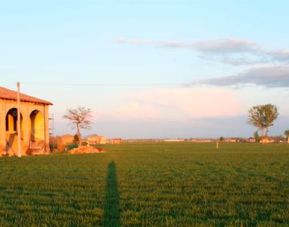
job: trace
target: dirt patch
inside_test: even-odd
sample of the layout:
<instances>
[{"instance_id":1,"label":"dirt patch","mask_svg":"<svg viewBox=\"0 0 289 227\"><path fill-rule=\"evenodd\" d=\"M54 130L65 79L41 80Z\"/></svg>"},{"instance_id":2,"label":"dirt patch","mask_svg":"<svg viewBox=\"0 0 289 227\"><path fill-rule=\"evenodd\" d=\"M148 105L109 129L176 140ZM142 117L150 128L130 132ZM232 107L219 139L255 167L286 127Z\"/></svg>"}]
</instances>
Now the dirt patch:
<instances>
[{"instance_id":1,"label":"dirt patch","mask_svg":"<svg viewBox=\"0 0 289 227\"><path fill-rule=\"evenodd\" d=\"M97 153L101 153L106 152L101 148L97 148L84 146L82 147L76 148L69 151L70 154L88 154Z\"/></svg>"}]
</instances>

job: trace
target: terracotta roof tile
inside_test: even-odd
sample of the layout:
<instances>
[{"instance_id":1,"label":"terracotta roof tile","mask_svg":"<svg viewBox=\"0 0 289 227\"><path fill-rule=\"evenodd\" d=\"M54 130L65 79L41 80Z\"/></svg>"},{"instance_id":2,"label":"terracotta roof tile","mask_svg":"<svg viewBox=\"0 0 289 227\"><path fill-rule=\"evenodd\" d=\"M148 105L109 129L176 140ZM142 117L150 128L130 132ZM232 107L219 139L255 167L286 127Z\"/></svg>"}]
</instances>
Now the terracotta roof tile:
<instances>
[{"instance_id":1,"label":"terracotta roof tile","mask_svg":"<svg viewBox=\"0 0 289 227\"><path fill-rule=\"evenodd\" d=\"M12 100L16 101L17 99L17 92L3 87L0 87L0 99ZM48 105L52 105L52 103L45 100L44 100L34 97L21 93L20 94L20 98L22 102L28 102L41 104Z\"/></svg>"}]
</instances>

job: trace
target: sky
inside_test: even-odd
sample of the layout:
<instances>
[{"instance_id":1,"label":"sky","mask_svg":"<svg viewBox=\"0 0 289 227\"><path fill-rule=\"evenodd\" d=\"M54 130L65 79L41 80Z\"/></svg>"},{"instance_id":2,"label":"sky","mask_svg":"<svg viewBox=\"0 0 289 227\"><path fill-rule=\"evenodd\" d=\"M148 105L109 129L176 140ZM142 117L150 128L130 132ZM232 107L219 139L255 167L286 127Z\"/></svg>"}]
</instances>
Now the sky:
<instances>
[{"instance_id":1,"label":"sky","mask_svg":"<svg viewBox=\"0 0 289 227\"><path fill-rule=\"evenodd\" d=\"M281 135L289 126L289 90L289 30L287 29L289 2L280 0L272 1L267 0L241 1L222 0L218 1L200 0L86 0L78 1L74 0L24 1L16 0L6 1L0 0L0 85L15 90L17 80L21 82L22 92L48 100L54 104L50 109L50 114L54 119L54 134L74 133L74 129L63 117L67 109L82 106L91 108L93 126L82 134L98 134L110 137L135 138L160 138L240 136L252 136L256 129L247 123L248 109L255 105L271 103L278 107L280 115L274 126L268 131L272 135Z\"/></svg>"}]
</instances>

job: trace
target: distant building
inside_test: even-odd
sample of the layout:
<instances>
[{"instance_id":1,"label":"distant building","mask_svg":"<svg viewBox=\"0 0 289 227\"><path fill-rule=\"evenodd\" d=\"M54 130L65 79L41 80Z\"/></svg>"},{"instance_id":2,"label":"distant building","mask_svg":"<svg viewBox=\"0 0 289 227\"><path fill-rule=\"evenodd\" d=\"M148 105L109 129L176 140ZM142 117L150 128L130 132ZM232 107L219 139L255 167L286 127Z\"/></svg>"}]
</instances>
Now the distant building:
<instances>
[{"instance_id":1,"label":"distant building","mask_svg":"<svg viewBox=\"0 0 289 227\"><path fill-rule=\"evenodd\" d=\"M262 144L275 143L280 143L284 142L284 139L282 137L278 136L275 137L265 137L260 140L261 145Z\"/></svg>"},{"instance_id":2,"label":"distant building","mask_svg":"<svg viewBox=\"0 0 289 227\"><path fill-rule=\"evenodd\" d=\"M58 140L60 140L62 144L66 145L70 144L74 142L75 138L73 135L67 134L65 135L60 136L59 135Z\"/></svg>"},{"instance_id":3,"label":"distant building","mask_svg":"<svg viewBox=\"0 0 289 227\"><path fill-rule=\"evenodd\" d=\"M266 137L267 138L262 138L260 141L261 144L266 144L275 142L275 141L270 139Z\"/></svg>"},{"instance_id":4,"label":"distant building","mask_svg":"<svg viewBox=\"0 0 289 227\"><path fill-rule=\"evenodd\" d=\"M107 138L103 136L96 135L92 135L92 136L87 137L87 143L90 145L105 144L107 143Z\"/></svg>"},{"instance_id":5,"label":"distant building","mask_svg":"<svg viewBox=\"0 0 289 227\"><path fill-rule=\"evenodd\" d=\"M233 138L224 138L224 142L231 143L235 143L239 142L239 139Z\"/></svg>"},{"instance_id":6,"label":"distant building","mask_svg":"<svg viewBox=\"0 0 289 227\"><path fill-rule=\"evenodd\" d=\"M255 143L256 141L256 139L252 137L251 137L247 139L246 142L251 143Z\"/></svg>"},{"instance_id":7,"label":"distant building","mask_svg":"<svg viewBox=\"0 0 289 227\"><path fill-rule=\"evenodd\" d=\"M183 142L186 140L182 139L165 139L164 142Z\"/></svg>"},{"instance_id":8,"label":"distant building","mask_svg":"<svg viewBox=\"0 0 289 227\"><path fill-rule=\"evenodd\" d=\"M122 139L120 138L112 138L114 139L110 139L109 142L111 144L121 144L122 143Z\"/></svg>"},{"instance_id":9,"label":"distant building","mask_svg":"<svg viewBox=\"0 0 289 227\"><path fill-rule=\"evenodd\" d=\"M49 106L53 104L44 100L23 94L20 94L20 113L21 143L21 155L36 154L44 154L49 152L49 125L48 112ZM0 156L5 155L13 156L18 154L18 150L17 115L17 92L15 91L0 87Z\"/></svg>"},{"instance_id":10,"label":"distant building","mask_svg":"<svg viewBox=\"0 0 289 227\"><path fill-rule=\"evenodd\" d=\"M212 139L192 139L190 140L189 141L189 142L198 143L210 143L215 141Z\"/></svg>"},{"instance_id":11,"label":"distant building","mask_svg":"<svg viewBox=\"0 0 289 227\"><path fill-rule=\"evenodd\" d=\"M75 143L75 137L73 135L67 134L66 135L58 136L55 137L51 136L50 139L50 143L52 151L54 151L56 150L61 152L64 151L67 146L71 144Z\"/></svg>"}]
</instances>

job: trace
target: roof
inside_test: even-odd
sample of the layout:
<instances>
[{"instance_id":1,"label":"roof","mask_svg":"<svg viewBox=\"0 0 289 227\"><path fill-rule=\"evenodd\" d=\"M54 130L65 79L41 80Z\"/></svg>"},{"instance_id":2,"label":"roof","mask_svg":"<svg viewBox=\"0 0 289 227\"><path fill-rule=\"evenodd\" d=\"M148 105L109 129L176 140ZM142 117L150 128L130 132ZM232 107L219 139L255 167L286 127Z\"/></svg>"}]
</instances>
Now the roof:
<instances>
[{"instance_id":1,"label":"roof","mask_svg":"<svg viewBox=\"0 0 289 227\"><path fill-rule=\"evenodd\" d=\"M0 87L0 99L12 100L17 101L17 92L13 90L8 89L3 87ZM28 102L47 105L52 105L52 103L48 101L44 100L34 97L21 93L20 94L20 100L23 102Z\"/></svg>"}]
</instances>

